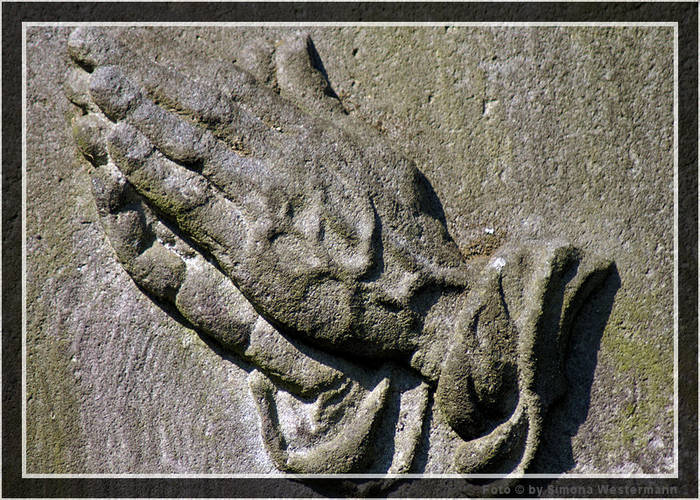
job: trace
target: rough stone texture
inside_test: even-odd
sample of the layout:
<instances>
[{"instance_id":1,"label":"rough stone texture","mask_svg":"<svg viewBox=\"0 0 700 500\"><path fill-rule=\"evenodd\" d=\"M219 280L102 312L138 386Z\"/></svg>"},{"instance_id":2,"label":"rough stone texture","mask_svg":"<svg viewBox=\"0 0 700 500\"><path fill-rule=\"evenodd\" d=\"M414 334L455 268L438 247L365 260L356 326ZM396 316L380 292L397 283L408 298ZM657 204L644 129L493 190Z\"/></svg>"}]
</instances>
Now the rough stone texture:
<instances>
[{"instance_id":1,"label":"rough stone texture","mask_svg":"<svg viewBox=\"0 0 700 500\"><path fill-rule=\"evenodd\" d=\"M309 28L333 89L350 113L376 129L414 160L434 188L445 212L448 229L463 255L486 258L509 240L564 238L589 253L614 259L618 271L604 288L610 296L589 305L592 320L574 327L568 363L568 396L556 405L543 425L543 443L532 472L671 472L673 465L673 88L672 29L666 28L438 28ZM88 177L68 126L77 109L65 99L63 86L71 70L65 46L70 29L33 28L28 31L27 80L27 466L29 472L271 472L276 469L263 448L258 419L247 378L254 367L215 349L147 298L120 267L99 223ZM202 66L214 57L228 63L257 57L249 42L273 44L289 32L282 29L139 28L114 30L127 45L187 74L202 78ZM428 472L445 471L456 450L456 437L439 412L430 411L415 466ZM604 332L599 321L608 315Z\"/></svg>"}]
</instances>

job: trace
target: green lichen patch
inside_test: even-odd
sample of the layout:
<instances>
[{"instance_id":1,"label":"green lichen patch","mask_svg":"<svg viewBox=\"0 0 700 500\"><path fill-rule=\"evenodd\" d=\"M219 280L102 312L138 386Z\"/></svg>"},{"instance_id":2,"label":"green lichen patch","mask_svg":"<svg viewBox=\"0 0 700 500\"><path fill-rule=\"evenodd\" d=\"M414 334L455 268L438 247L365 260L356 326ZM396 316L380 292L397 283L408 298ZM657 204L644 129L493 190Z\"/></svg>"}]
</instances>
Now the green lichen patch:
<instances>
[{"instance_id":1,"label":"green lichen patch","mask_svg":"<svg viewBox=\"0 0 700 500\"><path fill-rule=\"evenodd\" d=\"M26 396L27 420L27 455L33 458L27 465L29 473L61 473L71 469L78 459L79 448L74 443L79 440L80 402L76 395L76 382L71 367L72 361L68 354L69 350L67 341L59 339L36 346L30 346L27 358L27 391ZM46 373L51 374L51 378L45 377Z\"/></svg>"},{"instance_id":2,"label":"green lichen patch","mask_svg":"<svg viewBox=\"0 0 700 500\"><path fill-rule=\"evenodd\" d=\"M646 335L654 323L660 300L654 292L635 300L621 298L602 339L601 355L613 367L617 383L615 388L618 412L612 417L612 426L602 440L611 451L620 446L627 450L630 459L644 468L645 456L649 451L650 441L655 438L666 438L665 445L670 446L670 433L660 433L659 429L669 429L673 416L674 383L672 322L664 329L669 335L653 337Z\"/></svg>"}]
</instances>

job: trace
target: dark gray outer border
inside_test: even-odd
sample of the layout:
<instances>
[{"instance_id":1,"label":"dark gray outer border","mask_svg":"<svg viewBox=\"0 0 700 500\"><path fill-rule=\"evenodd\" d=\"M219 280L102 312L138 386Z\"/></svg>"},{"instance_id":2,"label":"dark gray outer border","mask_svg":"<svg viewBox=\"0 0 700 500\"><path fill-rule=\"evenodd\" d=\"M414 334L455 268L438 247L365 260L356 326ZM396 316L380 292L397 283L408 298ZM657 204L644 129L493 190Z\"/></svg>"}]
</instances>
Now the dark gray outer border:
<instances>
[{"instance_id":1,"label":"dark gray outer border","mask_svg":"<svg viewBox=\"0 0 700 500\"><path fill-rule=\"evenodd\" d=\"M698 498L698 320L697 314L698 254L698 79L698 6L696 2L654 3L402 3L130 3L2 3L2 79L3 95L2 118L2 413L2 497L272 497L321 494L335 496L392 496L441 497L460 495L467 485L465 479L419 479L393 480L389 484L376 480L303 480L313 491L286 479L22 479L21 472L21 139L21 22L138 21L184 22L189 21L430 21L434 22L479 21L561 22L568 21L679 22L679 247L678 264L679 292L679 479L560 479L555 482L559 492L570 492L579 497L642 497L645 485L655 487L653 496ZM502 491L507 496L534 497L538 487L549 497L558 490L546 491L551 479L528 479L521 482L522 489Z\"/></svg>"}]
</instances>

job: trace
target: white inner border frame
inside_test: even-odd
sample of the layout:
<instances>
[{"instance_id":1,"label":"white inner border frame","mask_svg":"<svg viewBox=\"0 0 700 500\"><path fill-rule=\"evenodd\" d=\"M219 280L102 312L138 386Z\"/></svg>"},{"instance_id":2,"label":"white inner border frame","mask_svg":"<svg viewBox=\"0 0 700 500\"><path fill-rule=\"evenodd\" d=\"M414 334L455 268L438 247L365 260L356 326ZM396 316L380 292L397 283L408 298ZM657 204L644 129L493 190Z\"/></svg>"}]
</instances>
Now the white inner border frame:
<instances>
[{"instance_id":1,"label":"white inner border frame","mask_svg":"<svg viewBox=\"0 0 700 500\"><path fill-rule=\"evenodd\" d=\"M221 22L105 22L101 23L83 22L22 22L22 225L21 290L22 308L21 367L22 400L21 404L22 424L21 432L22 446L22 479L58 479L81 478L87 479L132 478L136 479L151 478L202 479L238 478L261 479L273 478L364 479L404 478L447 479L472 478L476 479L514 477L532 478L603 479L678 479L679 464L678 441L678 204L678 141L679 85L678 22L444 22ZM30 27L67 27L90 26L131 27L319 27L438 27L447 25L458 27L674 27L674 103L673 107L674 123L673 149L674 153L674 264L673 275L674 371L674 472L655 474L583 474L575 473L506 475L502 474L291 474L286 473L272 474L118 474L47 474L26 472L26 313L26 182L26 86L27 82L26 59L26 29Z\"/></svg>"}]
</instances>

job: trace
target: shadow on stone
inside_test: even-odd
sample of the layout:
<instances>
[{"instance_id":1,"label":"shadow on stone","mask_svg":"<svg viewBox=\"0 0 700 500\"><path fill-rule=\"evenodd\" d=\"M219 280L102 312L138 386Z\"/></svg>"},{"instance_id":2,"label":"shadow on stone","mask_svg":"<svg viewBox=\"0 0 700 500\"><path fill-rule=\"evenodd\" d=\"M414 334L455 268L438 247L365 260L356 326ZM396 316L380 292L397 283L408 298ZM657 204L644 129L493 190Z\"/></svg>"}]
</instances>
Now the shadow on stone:
<instances>
[{"instance_id":1,"label":"shadow on stone","mask_svg":"<svg viewBox=\"0 0 700 500\"><path fill-rule=\"evenodd\" d=\"M313 68L319 71L327 82L327 86L325 90L327 95L336 99L340 99L337 94L332 87L330 82L329 77L321 58L312 40L309 38L307 49Z\"/></svg>"},{"instance_id":2,"label":"shadow on stone","mask_svg":"<svg viewBox=\"0 0 700 500\"><path fill-rule=\"evenodd\" d=\"M617 270L614 266L603 285L582 308L573 324L566 363L567 392L565 396L551 407L543 432L542 443L529 472L536 473L561 473L569 471L576 466L572 450L572 438L587 418L590 405L591 391L602 336L612 309L615 296L622 283Z\"/></svg>"}]
</instances>

